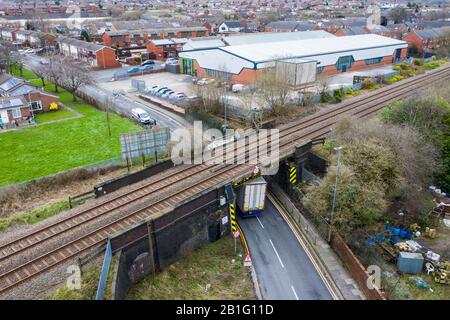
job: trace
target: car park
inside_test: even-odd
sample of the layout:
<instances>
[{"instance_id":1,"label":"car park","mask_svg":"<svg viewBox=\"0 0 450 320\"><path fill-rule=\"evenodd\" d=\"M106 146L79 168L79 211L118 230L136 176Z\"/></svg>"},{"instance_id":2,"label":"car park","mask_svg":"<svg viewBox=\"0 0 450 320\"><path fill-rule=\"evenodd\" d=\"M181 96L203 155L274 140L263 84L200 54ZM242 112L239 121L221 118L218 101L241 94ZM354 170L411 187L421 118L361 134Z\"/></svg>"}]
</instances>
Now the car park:
<instances>
[{"instance_id":1,"label":"car park","mask_svg":"<svg viewBox=\"0 0 450 320\"><path fill-rule=\"evenodd\" d=\"M148 87L145 88L144 92L148 94L151 94L152 90L157 89L155 88L159 88L159 86L155 85L154 86Z\"/></svg>"},{"instance_id":2,"label":"car park","mask_svg":"<svg viewBox=\"0 0 450 320\"><path fill-rule=\"evenodd\" d=\"M145 71L149 70L153 70L154 66L152 65L147 65L143 66L141 70Z\"/></svg>"},{"instance_id":3,"label":"car park","mask_svg":"<svg viewBox=\"0 0 450 320\"><path fill-rule=\"evenodd\" d=\"M138 121L139 123L147 125L156 125L156 120L152 119L148 113L144 110L140 108L134 108L130 111L132 112L132 117Z\"/></svg>"}]
</instances>

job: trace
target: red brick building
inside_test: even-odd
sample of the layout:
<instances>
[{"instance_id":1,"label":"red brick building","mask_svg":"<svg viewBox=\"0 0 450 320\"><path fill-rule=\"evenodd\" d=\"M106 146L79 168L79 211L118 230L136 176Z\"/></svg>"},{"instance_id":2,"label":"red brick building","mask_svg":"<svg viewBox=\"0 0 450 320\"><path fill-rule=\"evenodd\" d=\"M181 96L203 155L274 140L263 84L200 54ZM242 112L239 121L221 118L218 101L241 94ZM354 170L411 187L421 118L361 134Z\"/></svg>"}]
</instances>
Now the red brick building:
<instances>
[{"instance_id":1,"label":"red brick building","mask_svg":"<svg viewBox=\"0 0 450 320\"><path fill-rule=\"evenodd\" d=\"M413 52L422 53L428 50L433 50L440 46L444 44L448 44L450 40L450 28L446 27L441 28L429 29L417 30L413 31L404 37L403 40L407 42L412 53Z\"/></svg>"}]
</instances>

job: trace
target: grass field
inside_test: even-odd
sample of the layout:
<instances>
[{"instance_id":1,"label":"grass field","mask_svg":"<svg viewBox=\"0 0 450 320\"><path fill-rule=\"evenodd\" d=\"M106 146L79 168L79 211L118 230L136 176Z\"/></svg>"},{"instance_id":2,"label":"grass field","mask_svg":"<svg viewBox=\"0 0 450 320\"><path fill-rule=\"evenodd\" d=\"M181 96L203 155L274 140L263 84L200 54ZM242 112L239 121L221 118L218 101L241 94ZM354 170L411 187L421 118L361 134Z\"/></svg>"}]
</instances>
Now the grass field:
<instances>
[{"instance_id":1,"label":"grass field","mask_svg":"<svg viewBox=\"0 0 450 320\"><path fill-rule=\"evenodd\" d=\"M106 114L83 102L73 103L71 94L60 89L59 96L61 102L82 114L84 117L38 126L0 134L0 165L2 173L0 177L0 186L12 183L16 183L52 174L73 168L120 156L120 147L119 138L121 134L140 130L139 126L126 119L114 114L110 114L110 120L112 134L109 138ZM31 72L24 70L24 77L37 85L42 85L40 80ZM55 94L53 85L47 84L45 89Z\"/></svg>"},{"instance_id":2,"label":"grass field","mask_svg":"<svg viewBox=\"0 0 450 320\"><path fill-rule=\"evenodd\" d=\"M71 111L67 109L59 109L61 110L47 112L45 113L40 113L35 115L35 119L37 124L43 123L56 120L63 119L71 118L75 116L75 114Z\"/></svg>"}]
</instances>

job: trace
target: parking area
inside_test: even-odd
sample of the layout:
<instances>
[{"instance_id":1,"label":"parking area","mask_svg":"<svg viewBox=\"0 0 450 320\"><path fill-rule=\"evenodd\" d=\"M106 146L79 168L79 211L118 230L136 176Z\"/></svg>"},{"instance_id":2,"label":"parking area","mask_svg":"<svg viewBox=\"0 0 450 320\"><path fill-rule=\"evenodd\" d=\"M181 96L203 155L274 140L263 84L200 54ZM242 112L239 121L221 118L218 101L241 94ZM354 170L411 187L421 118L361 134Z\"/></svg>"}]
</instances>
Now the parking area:
<instances>
[{"instance_id":1,"label":"parking area","mask_svg":"<svg viewBox=\"0 0 450 320\"><path fill-rule=\"evenodd\" d=\"M187 75L168 73L170 72L159 72L161 73L156 73L144 75L134 76L124 80L108 81L98 83L101 87L111 92L119 91L132 92L137 90L131 86L132 79L144 80L146 87L150 87L156 85L162 87L164 86L169 88L176 92L183 92L187 95L193 95L193 86L191 80L191 76Z\"/></svg>"},{"instance_id":2,"label":"parking area","mask_svg":"<svg viewBox=\"0 0 450 320\"><path fill-rule=\"evenodd\" d=\"M330 90L335 89L342 87L348 87L352 85L354 76L368 76L373 77L386 74L392 73L392 69L393 65L387 65L385 66L368 70L349 72L347 72L332 76L325 78L326 81Z\"/></svg>"}]
</instances>

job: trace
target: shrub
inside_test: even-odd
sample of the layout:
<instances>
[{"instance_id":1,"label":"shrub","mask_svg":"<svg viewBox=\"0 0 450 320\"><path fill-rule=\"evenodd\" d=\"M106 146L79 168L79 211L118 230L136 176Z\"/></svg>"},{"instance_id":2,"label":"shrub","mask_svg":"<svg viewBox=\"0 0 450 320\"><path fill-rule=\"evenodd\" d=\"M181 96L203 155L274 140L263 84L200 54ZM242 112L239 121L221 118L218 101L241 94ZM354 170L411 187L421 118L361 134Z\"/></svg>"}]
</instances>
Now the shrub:
<instances>
[{"instance_id":1,"label":"shrub","mask_svg":"<svg viewBox=\"0 0 450 320\"><path fill-rule=\"evenodd\" d=\"M346 89L345 94L345 95L350 96L352 96L356 94L356 91L351 87L350 87Z\"/></svg>"},{"instance_id":2,"label":"shrub","mask_svg":"<svg viewBox=\"0 0 450 320\"><path fill-rule=\"evenodd\" d=\"M402 64L399 64L400 69L405 70L406 70L410 67L405 63L400 63Z\"/></svg>"},{"instance_id":3,"label":"shrub","mask_svg":"<svg viewBox=\"0 0 450 320\"><path fill-rule=\"evenodd\" d=\"M371 89L375 87L375 84L373 80L369 78L367 78L363 80L362 85L362 89Z\"/></svg>"},{"instance_id":4,"label":"shrub","mask_svg":"<svg viewBox=\"0 0 450 320\"><path fill-rule=\"evenodd\" d=\"M398 65L396 66L395 67L394 65L393 70L398 71L402 70L400 69L402 68Z\"/></svg>"},{"instance_id":5,"label":"shrub","mask_svg":"<svg viewBox=\"0 0 450 320\"><path fill-rule=\"evenodd\" d=\"M424 63L425 62L421 59L414 59L413 61L414 65L418 66L422 66Z\"/></svg>"},{"instance_id":6,"label":"shrub","mask_svg":"<svg viewBox=\"0 0 450 320\"><path fill-rule=\"evenodd\" d=\"M388 79L387 80L388 83L392 83L400 81L404 79L404 77L402 75L398 74L396 75L395 75L391 77Z\"/></svg>"},{"instance_id":7,"label":"shrub","mask_svg":"<svg viewBox=\"0 0 450 320\"><path fill-rule=\"evenodd\" d=\"M342 88L337 89L333 90L333 97L336 103L337 102L341 102L342 100L343 95L343 91Z\"/></svg>"},{"instance_id":8,"label":"shrub","mask_svg":"<svg viewBox=\"0 0 450 320\"><path fill-rule=\"evenodd\" d=\"M142 59L141 57L135 57L134 59L137 63L141 63Z\"/></svg>"},{"instance_id":9,"label":"shrub","mask_svg":"<svg viewBox=\"0 0 450 320\"><path fill-rule=\"evenodd\" d=\"M58 104L56 103L51 103L49 107L49 110L52 111L57 111L58 109Z\"/></svg>"},{"instance_id":10,"label":"shrub","mask_svg":"<svg viewBox=\"0 0 450 320\"><path fill-rule=\"evenodd\" d=\"M320 102L325 103L330 102L332 99L331 95L326 91L322 91L324 92L321 92L320 97Z\"/></svg>"}]
</instances>

